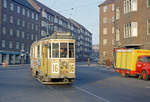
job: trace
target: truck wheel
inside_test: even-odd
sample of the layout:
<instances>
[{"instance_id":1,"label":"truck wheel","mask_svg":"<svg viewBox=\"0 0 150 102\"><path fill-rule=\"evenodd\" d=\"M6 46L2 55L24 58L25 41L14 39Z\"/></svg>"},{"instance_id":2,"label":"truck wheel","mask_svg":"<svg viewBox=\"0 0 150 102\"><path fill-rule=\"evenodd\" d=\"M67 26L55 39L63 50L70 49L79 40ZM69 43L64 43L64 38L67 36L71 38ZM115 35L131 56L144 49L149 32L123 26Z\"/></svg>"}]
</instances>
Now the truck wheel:
<instances>
[{"instance_id":1,"label":"truck wheel","mask_svg":"<svg viewBox=\"0 0 150 102\"><path fill-rule=\"evenodd\" d=\"M148 75L146 71L142 71L142 76L143 80L148 80Z\"/></svg>"}]
</instances>

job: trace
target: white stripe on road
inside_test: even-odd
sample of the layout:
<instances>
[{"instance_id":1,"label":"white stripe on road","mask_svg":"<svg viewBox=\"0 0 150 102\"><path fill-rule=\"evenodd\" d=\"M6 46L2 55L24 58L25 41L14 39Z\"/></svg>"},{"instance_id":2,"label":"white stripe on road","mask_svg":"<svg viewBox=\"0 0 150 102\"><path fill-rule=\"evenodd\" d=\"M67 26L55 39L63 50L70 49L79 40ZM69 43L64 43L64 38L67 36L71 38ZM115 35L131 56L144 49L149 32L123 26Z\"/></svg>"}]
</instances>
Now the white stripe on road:
<instances>
[{"instance_id":1,"label":"white stripe on road","mask_svg":"<svg viewBox=\"0 0 150 102\"><path fill-rule=\"evenodd\" d=\"M104 101L105 102L110 102L110 101L102 97L96 95L86 90L79 87L74 87L81 91L86 93L99 99Z\"/></svg>"}]
</instances>

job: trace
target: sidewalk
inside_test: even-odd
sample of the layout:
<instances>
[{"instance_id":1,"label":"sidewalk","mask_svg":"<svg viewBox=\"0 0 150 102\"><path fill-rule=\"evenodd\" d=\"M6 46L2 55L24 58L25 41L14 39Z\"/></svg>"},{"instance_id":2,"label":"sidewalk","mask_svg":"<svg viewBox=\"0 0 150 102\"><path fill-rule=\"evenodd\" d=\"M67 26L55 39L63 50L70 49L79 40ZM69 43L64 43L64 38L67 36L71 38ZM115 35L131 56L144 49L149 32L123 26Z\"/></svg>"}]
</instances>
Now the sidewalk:
<instances>
[{"instance_id":1,"label":"sidewalk","mask_svg":"<svg viewBox=\"0 0 150 102\"><path fill-rule=\"evenodd\" d=\"M15 67L19 67L26 66L30 66L30 64L16 64L14 65L10 65L6 66L0 65L0 68L7 68L10 67L8 68L13 67L11 68Z\"/></svg>"}]
</instances>

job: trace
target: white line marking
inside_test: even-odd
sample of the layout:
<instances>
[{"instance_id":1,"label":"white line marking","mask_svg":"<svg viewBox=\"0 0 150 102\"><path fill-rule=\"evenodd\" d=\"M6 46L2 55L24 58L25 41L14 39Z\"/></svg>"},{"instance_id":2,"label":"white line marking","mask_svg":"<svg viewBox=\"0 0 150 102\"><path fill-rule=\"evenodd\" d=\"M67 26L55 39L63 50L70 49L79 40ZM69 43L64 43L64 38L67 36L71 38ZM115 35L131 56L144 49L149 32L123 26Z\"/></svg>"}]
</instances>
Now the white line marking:
<instances>
[{"instance_id":1,"label":"white line marking","mask_svg":"<svg viewBox=\"0 0 150 102\"><path fill-rule=\"evenodd\" d=\"M150 86L149 86L144 87L150 89Z\"/></svg>"},{"instance_id":2,"label":"white line marking","mask_svg":"<svg viewBox=\"0 0 150 102\"><path fill-rule=\"evenodd\" d=\"M110 102L110 101L102 97L96 95L84 89L78 87L74 87L81 91L82 91L86 93L99 99L104 101L105 102Z\"/></svg>"}]
</instances>

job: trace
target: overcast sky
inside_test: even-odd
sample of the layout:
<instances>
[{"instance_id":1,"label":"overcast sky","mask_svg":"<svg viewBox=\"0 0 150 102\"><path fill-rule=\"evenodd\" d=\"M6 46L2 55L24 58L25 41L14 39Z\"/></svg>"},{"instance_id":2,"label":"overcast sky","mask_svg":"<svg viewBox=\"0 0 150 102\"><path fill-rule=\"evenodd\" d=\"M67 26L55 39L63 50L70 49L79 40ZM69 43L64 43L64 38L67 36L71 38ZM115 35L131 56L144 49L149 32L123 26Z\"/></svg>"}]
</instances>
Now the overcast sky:
<instances>
[{"instance_id":1,"label":"overcast sky","mask_svg":"<svg viewBox=\"0 0 150 102\"><path fill-rule=\"evenodd\" d=\"M93 33L93 44L99 44L99 10L98 5L102 3L105 0L37 0L39 1L47 6L52 9L58 12L62 15L68 18L71 18L75 20L79 23L85 27L92 33Z\"/></svg>"}]
</instances>

